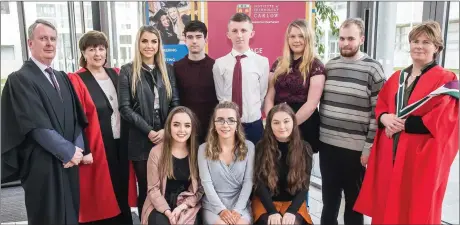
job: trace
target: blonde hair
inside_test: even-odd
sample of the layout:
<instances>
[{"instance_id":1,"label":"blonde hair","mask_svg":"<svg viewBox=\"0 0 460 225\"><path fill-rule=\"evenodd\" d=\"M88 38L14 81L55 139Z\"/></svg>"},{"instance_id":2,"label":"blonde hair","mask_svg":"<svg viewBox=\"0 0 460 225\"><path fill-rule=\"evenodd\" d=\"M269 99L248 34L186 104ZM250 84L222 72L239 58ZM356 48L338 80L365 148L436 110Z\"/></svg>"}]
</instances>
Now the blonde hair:
<instances>
[{"instance_id":1,"label":"blonde hair","mask_svg":"<svg viewBox=\"0 0 460 225\"><path fill-rule=\"evenodd\" d=\"M177 25L177 30L174 31L177 33L177 36L180 40L183 35L183 31L185 27L185 25L182 21L180 12L178 8L177 7L173 7L171 8L175 8L176 14L177 12L176 22L175 22ZM167 17L170 19L171 23L172 28L173 26L173 31L175 26L172 17L170 16L169 9L171 9L170 7L167 12Z\"/></svg>"},{"instance_id":2,"label":"blonde hair","mask_svg":"<svg viewBox=\"0 0 460 225\"><path fill-rule=\"evenodd\" d=\"M209 127L208 135L206 139L206 149L205 154L206 158L213 160L219 160L219 155L222 151L222 150L219 144L218 134L216 129L214 120L216 119L216 113L218 109L231 109L235 110L237 119L237 125L235 135L235 151L237 158L237 160L241 161L245 159L248 151L248 148L245 141L246 140L244 130L243 132L243 127L241 123L241 119L239 113L239 107L234 103L229 101L225 101L220 103L215 107L213 115L211 119L212 120Z\"/></svg>"},{"instance_id":3,"label":"blonde hair","mask_svg":"<svg viewBox=\"0 0 460 225\"><path fill-rule=\"evenodd\" d=\"M290 23L287 28L285 34L285 40L283 50L283 55L278 59L278 63L273 76L275 82L280 75L288 74L292 70L291 63L293 59L292 52L289 45L289 34L294 26L295 27L298 28L301 32L304 38L305 46L302 61L299 66L299 69L303 78L304 84L305 84L310 68L315 58L315 52L314 54L315 44L315 38L314 33L311 27L306 20L302 19L297 19Z\"/></svg>"},{"instance_id":4,"label":"blonde hair","mask_svg":"<svg viewBox=\"0 0 460 225\"><path fill-rule=\"evenodd\" d=\"M135 96L137 80L143 81L140 76L142 67L143 59L142 61L142 56L139 49L140 39L144 32L148 32L152 33L156 35L158 39L158 50L154 57L154 61L155 65L159 68L166 90L167 98L170 99L172 95L172 90L168 74L167 72L165 58L163 50L163 46L160 33L157 29L149 25L145 25L140 27L137 33L135 47L133 63L133 67L132 84L131 86L133 98Z\"/></svg>"},{"instance_id":5,"label":"blonde hair","mask_svg":"<svg viewBox=\"0 0 460 225\"><path fill-rule=\"evenodd\" d=\"M436 58L439 53L444 49L444 44L443 42L441 28L438 22L432 20L428 20L414 27L409 33L408 37L409 43L414 40L421 35L424 34L428 37L429 40L433 42L434 46L438 48L437 52L433 55L433 58Z\"/></svg>"}]
</instances>

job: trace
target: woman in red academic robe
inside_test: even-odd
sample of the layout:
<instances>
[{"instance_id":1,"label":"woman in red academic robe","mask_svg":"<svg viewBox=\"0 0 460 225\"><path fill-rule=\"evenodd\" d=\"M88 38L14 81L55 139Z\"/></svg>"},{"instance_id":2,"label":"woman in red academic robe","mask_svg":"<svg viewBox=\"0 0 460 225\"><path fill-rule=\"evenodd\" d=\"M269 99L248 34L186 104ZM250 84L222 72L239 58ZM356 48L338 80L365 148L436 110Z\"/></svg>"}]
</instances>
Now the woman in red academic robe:
<instances>
[{"instance_id":1,"label":"woman in red academic robe","mask_svg":"<svg viewBox=\"0 0 460 225\"><path fill-rule=\"evenodd\" d=\"M441 215L442 205L451 166L458 151L458 137L459 133L458 120L458 81L456 75L436 64L434 60L443 48L440 26L437 22L427 21L416 27L409 33L410 51L413 64L407 68L394 73L386 83L379 94L375 114L380 124L374 142L360 194L354 206L354 210L372 217L372 224L441 224Z\"/></svg>"},{"instance_id":2,"label":"woman in red academic robe","mask_svg":"<svg viewBox=\"0 0 460 225\"><path fill-rule=\"evenodd\" d=\"M120 149L119 145L120 118L118 110L117 94L116 87L119 69L113 68L107 68L103 67L106 61L106 51L109 42L103 33L96 31L89 31L83 35L79 42L79 47L82 54L80 61L81 69L75 73L68 75L75 89L88 120L89 125L85 130L85 142L91 152L86 152L80 165L80 209L79 222L82 224L91 222L91 224L132 224L130 205L136 206L136 189L134 176L130 176L130 166L127 156Z\"/></svg>"}]
</instances>

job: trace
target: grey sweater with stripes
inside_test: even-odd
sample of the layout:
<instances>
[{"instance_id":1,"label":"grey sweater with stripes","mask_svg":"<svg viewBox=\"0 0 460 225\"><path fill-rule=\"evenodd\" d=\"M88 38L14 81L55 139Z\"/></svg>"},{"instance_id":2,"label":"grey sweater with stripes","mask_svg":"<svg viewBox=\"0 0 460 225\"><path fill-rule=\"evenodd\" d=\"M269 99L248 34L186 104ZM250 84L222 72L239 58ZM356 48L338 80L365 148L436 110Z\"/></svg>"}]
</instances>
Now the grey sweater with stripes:
<instances>
[{"instance_id":1,"label":"grey sweater with stripes","mask_svg":"<svg viewBox=\"0 0 460 225\"><path fill-rule=\"evenodd\" d=\"M362 151L364 155L369 155L373 142L377 127L375 115L375 108L377 101L377 96L385 81L385 76L381 64L377 61L364 54L359 60L350 60L340 56L330 60L326 65L326 80L323 94L320 104L320 141L327 144L347 149L358 151Z\"/></svg>"}]
</instances>

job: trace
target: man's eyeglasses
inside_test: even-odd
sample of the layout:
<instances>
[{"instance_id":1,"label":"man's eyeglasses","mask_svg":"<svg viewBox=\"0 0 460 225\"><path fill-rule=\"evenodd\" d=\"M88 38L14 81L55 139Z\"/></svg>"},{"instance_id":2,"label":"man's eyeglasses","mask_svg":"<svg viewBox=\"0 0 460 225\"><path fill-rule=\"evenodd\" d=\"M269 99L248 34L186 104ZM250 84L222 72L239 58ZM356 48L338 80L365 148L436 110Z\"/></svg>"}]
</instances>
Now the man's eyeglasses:
<instances>
[{"instance_id":1,"label":"man's eyeglasses","mask_svg":"<svg viewBox=\"0 0 460 225\"><path fill-rule=\"evenodd\" d=\"M226 120L222 118L215 120L214 122L220 125L224 125L226 122L228 125L232 125L236 124L237 121L232 119Z\"/></svg>"}]
</instances>

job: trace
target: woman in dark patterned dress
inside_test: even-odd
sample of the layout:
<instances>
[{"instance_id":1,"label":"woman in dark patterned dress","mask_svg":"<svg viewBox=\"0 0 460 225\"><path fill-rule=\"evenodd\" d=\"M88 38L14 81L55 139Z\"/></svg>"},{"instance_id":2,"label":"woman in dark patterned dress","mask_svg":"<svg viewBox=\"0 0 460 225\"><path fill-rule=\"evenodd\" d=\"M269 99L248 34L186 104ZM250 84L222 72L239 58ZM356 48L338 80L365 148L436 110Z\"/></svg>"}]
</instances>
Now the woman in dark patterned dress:
<instances>
[{"instance_id":1,"label":"woman in dark patterned dress","mask_svg":"<svg viewBox=\"0 0 460 225\"><path fill-rule=\"evenodd\" d=\"M299 126L303 139L311 145L314 152L318 152L319 134L319 128L320 122L318 109L317 108L322 94L325 81L325 68L321 61L315 57L314 48L315 39L313 31L309 24L304 20L295 20L289 24L286 32L283 53L272 66L269 81L269 88L265 100L264 111L266 115L274 105L285 102L295 111L297 123Z\"/></svg>"}]
</instances>

